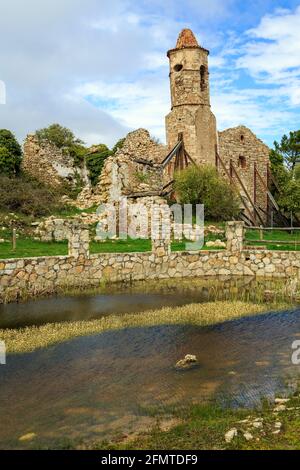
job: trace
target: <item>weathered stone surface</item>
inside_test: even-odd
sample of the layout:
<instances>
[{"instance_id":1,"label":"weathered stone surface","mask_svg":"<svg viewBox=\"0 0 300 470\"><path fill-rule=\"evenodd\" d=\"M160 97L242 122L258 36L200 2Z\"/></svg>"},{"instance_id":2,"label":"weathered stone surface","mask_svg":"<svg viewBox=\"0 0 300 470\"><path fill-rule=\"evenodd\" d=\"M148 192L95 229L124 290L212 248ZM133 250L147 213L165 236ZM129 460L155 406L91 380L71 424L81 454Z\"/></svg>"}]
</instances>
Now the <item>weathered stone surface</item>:
<instances>
[{"instance_id":1,"label":"weathered stone surface","mask_svg":"<svg viewBox=\"0 0 300 470\"><path fill-rule=\"evenodd\" d=\"M228 129L218 133L219 137L219 153L228 171L230 171L230 162L232 162L253 202L265 210L267 207L267 194L264 185L258 176L255 181L254 171L256 167L264 182L267 183L267 169L270 162L269 159L270 149L248 128L244 126L237 127ZM219 171L225 176L225 172L219 167ZM235 174L233 180L239 185ZM249 210L252 212L252 206L248 203ZM241 194L245 197L246 195L242 189ZM256 185L256 196L255 193L255 183Z\"/></svg>"},{"instance_id":2,"label":"weathered stone surface","mask_svg":"<svg viewBox=\"0 0 300 470\"><path fill-rule=\"evenodd\" d=\"M76 184L77 177L80 177L84 184L89 184L88 174L85 167L81 168L75 166L73 158L67 153L48 142L40 143L35 135L28 135L24 145L24 155L22 161L22 169L33 176L38 180L46 184L57 188L67 181Z\"/></svg>"},{"instance_id":3,"label":"weathered stone surface","mask_svg":"<svg viewBox=\"0 0 300 470\"><path fill-rule=\"evenodd\" d=\"M176 47L168 52L170 64L171 99L172 107L172 111L166 118L166 130L168 147L170 151L175 146L178 141L178 134L182 133L186 149L193 159L198 163L209 163L214 164L215 160L215 152L217 141L216 120L210 108L209 74L208 69L208 56L209 52L205 49L199 46L191 30L183 30L179 36Z\"/></svg>"},{"instance_id":4,"label":"weathered stone surface","mask_svg":"<svg viewBox=\"0 0 300 470\"><path fill-rule=\"evenodd\" d=\"M169 240L159 239L152 242L152 251L141 253L113 253L94 255L89 255L89 234L87 229L79 224L73 226L69 234L69 256L32 258L28 259L0 260L0 302L8 298L17 298L21 287L32 293L37 294L46 288L50 289L66 285L70 286L83 285L99 285L101 280L113 282L120 281L207 276L254 275L258 277L278 277L291 279L289 285L295 286L300 279L300 252L277 252L252 250L228 251L171 252ZM240 234L239 223L235 222L229 225L230 229L230 242L235 248L234 238L236 233Z\"/></svg>"}]
</instances>

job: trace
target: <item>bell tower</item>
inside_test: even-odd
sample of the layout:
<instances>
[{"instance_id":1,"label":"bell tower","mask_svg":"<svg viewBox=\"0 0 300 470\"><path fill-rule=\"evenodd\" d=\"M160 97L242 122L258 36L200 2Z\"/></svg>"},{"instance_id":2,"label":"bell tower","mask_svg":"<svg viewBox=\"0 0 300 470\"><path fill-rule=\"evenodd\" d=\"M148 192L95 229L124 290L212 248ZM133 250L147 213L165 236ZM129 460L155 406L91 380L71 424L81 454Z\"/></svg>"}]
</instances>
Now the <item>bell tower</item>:
<instances>
[{"instance_id":1,"label":"bell tower","mask_svg":"<svg viewBox=\"0 0 300 470\"><path fill-rule=\"evenodd\" d=\"M206 163L215 164L215 151L217 140L216 119L211 111L210 102L209 77L208 60L209 51L200 47L192 31L188 29L183 29L180 34L177 41L176 48L168 51L168 55L170 67L171 105L172 107L171 112L166 118L166 125L167 143L170 151L175 146L178 141L179 134L183 135L185 147L190 156L199 164Z\"/></svg>"}]
</instances>

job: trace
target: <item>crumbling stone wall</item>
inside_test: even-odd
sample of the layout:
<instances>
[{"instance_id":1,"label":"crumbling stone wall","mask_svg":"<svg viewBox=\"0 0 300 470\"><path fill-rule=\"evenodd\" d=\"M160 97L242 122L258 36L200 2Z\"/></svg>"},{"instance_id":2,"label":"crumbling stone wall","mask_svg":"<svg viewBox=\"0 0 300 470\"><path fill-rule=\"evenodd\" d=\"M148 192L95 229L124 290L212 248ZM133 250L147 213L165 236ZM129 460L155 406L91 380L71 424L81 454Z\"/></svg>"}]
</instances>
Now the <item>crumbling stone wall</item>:
<instances>
[{"instance_id":1,"label":"crumbling stone wall","mask_svg":"<svg viewBox=\"0 0 300 470\"><path fill-rule=\"evenodd\" d=\"M163 186L163 178L162 169L160 163L166 155L167 151L164 145L159 144L152 140L148 131L144 129L139 129L128 134L123 147L113 156L108 158L105 163L95 193L100 195L99 201L104 202L110 202L119 200L121 196L127 196L136 193L140 193L159 192Z\"/></svg>"},{"instance_id":2,"label":"crumbling stone wall","mask_svg":"<svg viewBox=\"0 0 300 470\"><path fill-rule=\"evenodd\" d=\"M267 182L267 170L269 162L269 156L270 150L251 130L244 126L240 126L219 132L219 153L229 173L230 165L231 160L252 199L255 203L254 184L255 186L254 175L255 164L257 169L266 184ZM257 189L256 194L256 203L266 211L267 209L267 194L265 189L259 178L256 178L256 185ZM220 172L225 174L220 166ZM237 181L235 176L233 180ZM253 211L251 206L248 207Z\"/></svg>"},{"instance_id":3,"label":"crumbling stone wall","mask_svg":"<svg viewBox=\"0 0 300 470\"><path fill-rule=\"evenodd\" d=\"M89 184L88 173L86 167L80 168L74 165L74 160L70 155L49 142L40 142L35 135L28 135L24 145L24 154L22 162L22 169L40 181L48 185L55 187L60 187L65 181L75 185L78 176L84 184Z\"/></svg>"}]
</instances>

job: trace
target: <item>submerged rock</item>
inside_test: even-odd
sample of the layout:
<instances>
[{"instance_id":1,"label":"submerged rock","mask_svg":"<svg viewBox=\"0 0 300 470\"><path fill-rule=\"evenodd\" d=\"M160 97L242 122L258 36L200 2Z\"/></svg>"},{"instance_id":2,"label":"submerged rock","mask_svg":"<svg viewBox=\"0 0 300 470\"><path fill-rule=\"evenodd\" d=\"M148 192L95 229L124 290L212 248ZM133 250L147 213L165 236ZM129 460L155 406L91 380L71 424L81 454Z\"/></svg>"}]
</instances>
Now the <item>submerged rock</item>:
<instances>
[{"instance_id":1,"label":"submerged rock","mask_svg":"<svg viewBox=\"0 0 300 470\"><path fill-rule=\"evenodd\" d=\"M184 359L180 360L176 363L175 368L179 370L183 370L190 369L198 365L197 357L194 355L186 355Z\"/></svg>"}]
</instances>

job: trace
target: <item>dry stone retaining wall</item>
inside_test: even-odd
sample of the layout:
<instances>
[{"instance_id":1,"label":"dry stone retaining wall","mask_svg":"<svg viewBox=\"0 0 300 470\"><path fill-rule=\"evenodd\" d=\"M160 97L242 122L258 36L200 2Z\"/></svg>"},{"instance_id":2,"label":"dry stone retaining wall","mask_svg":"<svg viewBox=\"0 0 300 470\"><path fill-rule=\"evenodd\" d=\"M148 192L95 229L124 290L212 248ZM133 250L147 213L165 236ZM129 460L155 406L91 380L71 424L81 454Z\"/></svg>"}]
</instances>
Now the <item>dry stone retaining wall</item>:
<instances>
[{"instance_id":1,"label":"dry stone retaining wall","mask_svg":"<svg viewBox=\"0 0 300 470\"><path fill-rule=\"evenodd\" d=\"M24 292L36 294L66 286L97 286L104 280L110 282L155 279L212 276L249 276L281 278L289 278L294 277L300 280L300 252L290 252L251 250L242 250L238 242L234 245L240 249L229 251L171 252L168 240L157 240L153 242L152 252L138 253L120 253L89 255L87 230L81 230L77 228L69 239L69 256L49 257L22 259L0 260L0 301L16 298ZM240 229L240 224L227 226L227 235Z\"/></svg>"}]
</instances>

